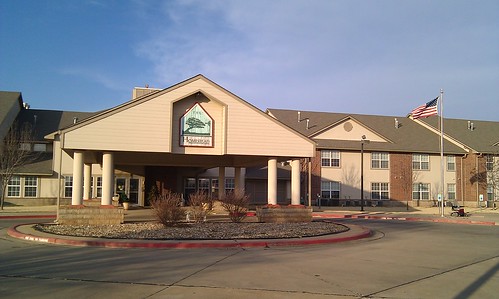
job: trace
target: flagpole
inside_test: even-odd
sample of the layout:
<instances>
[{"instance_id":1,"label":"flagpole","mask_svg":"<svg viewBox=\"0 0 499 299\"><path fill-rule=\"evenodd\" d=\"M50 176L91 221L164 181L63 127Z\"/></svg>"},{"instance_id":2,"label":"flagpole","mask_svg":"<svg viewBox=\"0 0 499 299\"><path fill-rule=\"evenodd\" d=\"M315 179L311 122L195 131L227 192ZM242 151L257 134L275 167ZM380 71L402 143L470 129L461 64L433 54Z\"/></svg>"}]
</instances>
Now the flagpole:
<instances>
[{"instance_id":1,"label":"flagpole","mask_svg":"<svg viewBox=\"0 0 499 299\"><path fill-rule=\"evenodd\" d=\"M444 166L445 168L444 159L444 151L443 134L444 130L443 125L444 121L443 120L443 106L444 108L443 101L443 89L440 89L440 145L441 173L441 186L440 190L441 202L441 217L444 217L444 189L445 191L444 182Z\"/></svg>"}]
</instances>

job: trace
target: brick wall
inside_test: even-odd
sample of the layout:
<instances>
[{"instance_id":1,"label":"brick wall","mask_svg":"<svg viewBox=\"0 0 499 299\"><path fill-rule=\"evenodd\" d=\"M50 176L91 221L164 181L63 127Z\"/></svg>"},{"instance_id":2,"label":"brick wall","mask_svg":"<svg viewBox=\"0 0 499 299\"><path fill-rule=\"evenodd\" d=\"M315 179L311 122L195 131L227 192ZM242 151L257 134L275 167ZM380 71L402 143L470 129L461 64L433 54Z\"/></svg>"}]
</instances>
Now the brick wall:
<instances>
[{"instance_id":1,"label":"brick wall","mask_svg":"<svg viewBox=\"0 0 499 299\"><path fill-rule=\"evenodd\" d=\"M462 192L463 198L460 199L465 201L465 205L470 205L478 201L478 195L482 193L486 199L486 161L485 157L475 154L470 154L462 159L462 174L459 168L459 172L461 176L462 183L458 186L463 188Z\"/></svg>"},{"instance_id":2,"label":"brick wall","mask_svg":"<svg viewBox=\"0 0 499 299\"><path fill-rule=\"evenodd\" d=\"M60 206L58 223L66 225L114 225L124 223L124 216L123 209L112 206L94 206L72 205Z\"/></svg>"},{"instance_id":3,"label":"brick wall","mask_svg":"<svg viewBox=\"0 0 499 299\"><path fill-rule=\"evenodd\" d=\"M317 150L315 156L316 157L311 158L312 180L311 178L312 184L311 190L312 198L312 204L314 204L317 198L317 194L321 194L321 155L320 150Z\"/></svg>"},{"instance_id":4,"label":"brick wall","mask_svg":"<svg viewBox=\"0 0 499 299\"><path fill-rule=\"evenodd\" d=\"M390 200L403 201L412 200L412 183L413 179L412 164L412 154L408 153L390 153Z\"/></svg>"}]
</instances>

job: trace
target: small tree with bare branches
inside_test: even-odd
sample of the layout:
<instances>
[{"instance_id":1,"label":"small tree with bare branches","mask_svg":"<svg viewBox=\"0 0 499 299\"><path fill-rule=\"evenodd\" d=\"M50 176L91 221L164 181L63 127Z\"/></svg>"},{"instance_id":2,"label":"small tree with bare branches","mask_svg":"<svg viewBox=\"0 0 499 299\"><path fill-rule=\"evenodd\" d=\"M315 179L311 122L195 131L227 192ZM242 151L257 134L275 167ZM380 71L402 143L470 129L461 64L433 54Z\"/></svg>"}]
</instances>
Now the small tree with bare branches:
<instances>
[{"instance_id":1,"label":"small tree with bare branches","mask_svg":"<svg viewBox=\"0 0 499 299\"><path fill-rule=\"evenodd\" d=\"M20 126L15 121L6 136L0 143L0 180L1 184L0 189L0 209L3 210L4 206L4 201L8 184L19 168L33 162L37 159L37 155L31 149L34 139L33 130L30 124L26 123Z\"/></svg>"},{"instance_id":2,"label":"small tree with bare branches","mask_svg":"<svg viewBox=\"0 0 499 299\"><path fill-rule=\"evenodd\" d=\"M221 204L223 208L227 211L232 222L240 223L242 220L246 218L249 205L249 196L242 191L235 190L237 191L232 191L228 192L222 197Z\"/></svg>"}]
</instances>

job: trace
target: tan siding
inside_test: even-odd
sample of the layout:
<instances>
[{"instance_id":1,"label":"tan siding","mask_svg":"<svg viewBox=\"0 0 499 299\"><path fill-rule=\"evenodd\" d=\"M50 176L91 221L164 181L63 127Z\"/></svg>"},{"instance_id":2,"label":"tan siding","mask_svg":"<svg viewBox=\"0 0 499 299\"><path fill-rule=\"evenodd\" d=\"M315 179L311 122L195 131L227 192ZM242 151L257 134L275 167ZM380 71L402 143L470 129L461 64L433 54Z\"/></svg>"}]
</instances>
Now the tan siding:
<instances>
[{"instance_id":1,"label":"tan siding","mask_svg":"<svg viewBox=\"0 0 499 299\"><path fill-rule=\"evenodd\" d=\"M66 133L65 140L65 148L122 151L165 152L214 155L229 154L274 156L289 157L309 157L314 155L314 146L312 142L287 128L257 109L203 78L184 84L171 89L155 98L144 101L139 100L131 105L121 107L122 111L112 112L104 118L91 122ZM179 120L181 115L196 102L194 94L200 91L210 99L202 104L203 108L211 115L215 122L215 139L213 148L185 147L179 147ZM169 113L174 106L174 114Z\"/></svg>"},{"instance_id":2,"label":"tan siding","mask_svg":"<svg viewBox=\"0 0 499 299\"><path fill-rule=\"evenodd\" d=\"M228 114L227 151L231 154L266 155L270 156L274 155L283 156L313 156L314 149L312 144L300 137L268 118L263 116L259 113L240 104L234 104L229 107Z\"/></svg>"},{"instance_id":3,"label":"tan siding","mask_svg":"<svg viewBox=\"0 0 499 299\"><path fill-rule=\"evenodd\" d=\"M65 140L65 148L95 149L110 150L137 151L162 152L168 152L170 147L170 103L161 97L152 100L119 112L75 130L66 133Z\"/></svg>"},{"instance_id":4,"label":"tan siding","mask_svg":"<svg viewBox=\"0 0 499 299\"><path fill-rule=\"evenodd\" d=\"M352 140L356 141L360 140L364 134L368 140L378 142L387 142L387 140L353 120L348 120L343 122L313 137L317 139L343 140Z\"/></svg>"}]
</instances>

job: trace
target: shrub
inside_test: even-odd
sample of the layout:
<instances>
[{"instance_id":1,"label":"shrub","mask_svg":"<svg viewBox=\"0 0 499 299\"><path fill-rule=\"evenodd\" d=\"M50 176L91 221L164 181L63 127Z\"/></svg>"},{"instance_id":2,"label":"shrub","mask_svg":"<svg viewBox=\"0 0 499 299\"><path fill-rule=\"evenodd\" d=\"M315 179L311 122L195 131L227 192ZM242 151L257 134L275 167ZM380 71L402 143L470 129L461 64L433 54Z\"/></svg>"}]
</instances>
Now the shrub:
<instances>
[{"instance_id":1,"label":"shrub","mask_svg":"<svg viewBox=\"0 0 499 299\"><path fill-rule=\"evenodd\" d=\"M185 210L181 206L182 202L182 198L180 194L169 191L171 190L167 190L162 193L155 196L151 197L151 204L158 220L165 226L170 226L175 225L179 222L185 218Z\"/></svg>"},{"instance_id":2,"label":"shrub","mask_svg":"<svg viewBox=\"0 0 499 299\"><path fill-rule=\"evenodd\" d=\"M240 191L232 191L226 193L221 200L221 204L223 208L227 211L232 222L241 222L245 217L246 219L249 203L249 196Z\"/></svg>"},{"instance_id":3,"label":"shrub","mask_svg":"<svg viewBox=\"0 0 499 299\"><path fill-rule=\"evenodd\" d=\"M188 212L188 219L197 222L201 222L206 221L206 217L210 212L213 204L213 200L203 191L198 191L189 195L189 204L190 204Z\"/></svg>"}]
</instances>

